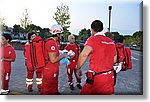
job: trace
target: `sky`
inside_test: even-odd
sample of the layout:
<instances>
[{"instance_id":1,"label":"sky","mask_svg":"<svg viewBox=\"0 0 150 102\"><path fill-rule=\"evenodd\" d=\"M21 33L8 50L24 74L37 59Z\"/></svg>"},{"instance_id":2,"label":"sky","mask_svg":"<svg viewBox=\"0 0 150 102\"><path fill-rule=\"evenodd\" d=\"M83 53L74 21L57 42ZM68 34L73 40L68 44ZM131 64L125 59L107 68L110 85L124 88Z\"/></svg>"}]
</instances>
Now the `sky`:
<instances>
[{"instance_id":1,"label":"sky","mask_svg":"<svg viewBox=\"0 0 150 102\"><path fill-rule=\"evenodd\" d=\"M69 31L74 34L78 34L80 30L84 28L89 29L92 22L93 21L97 19L101 20L104 24L104 32L108 31L107 29L109 25L108 20L109 22L109 18L108 14L109 14L108 6L112 6L111 15L111 27L110 27L112 32L116 32L116 31L123 35L131 35L135 32L141 30L142 30L141 18L142 18L140 3L143 1L141 0L0 0L0 17L5 19L4 22L5 22L7 26L12 27L16 24L20 24L20 20L23 16L22 15L25 9L28 9L28 12L32 23L43 28L51 28L52 25L57 23L56 22L53 18L54 14L56 11L56 7L61 5L61 3L63 3L69 7L70 20L71 22L70 26Z\"/></svg>"}]
</instances>

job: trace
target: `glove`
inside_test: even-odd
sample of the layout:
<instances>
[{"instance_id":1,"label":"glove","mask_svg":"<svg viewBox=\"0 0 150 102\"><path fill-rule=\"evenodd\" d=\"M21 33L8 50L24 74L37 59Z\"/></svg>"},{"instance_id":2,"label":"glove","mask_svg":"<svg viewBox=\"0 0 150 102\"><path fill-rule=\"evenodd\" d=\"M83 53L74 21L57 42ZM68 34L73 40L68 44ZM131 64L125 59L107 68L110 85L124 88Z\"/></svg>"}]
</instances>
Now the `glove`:
<instances>
[{"instance_id":1,"label":"glove","mask_svg":"<svg viewBox=\"0 0 150 102\"><path fill-rule=\"evenodd\" d=\"M59 50L59 52L61 55L65 53L68 53L68 50Z\"/></svg>"},{"instance_id":2,"label":"glove","mask_svg":"<svg viewBox=\"0 0 150 102\"><path fill-rule=\"evenodd\" d=\"M116 63L113 67L117 74L118 73L119 73L122 68L122 64L120 63Z\"/></svg>"},{"instance_id":3,"label":"glove","mask_svg":"<svg viewBox=\"0 0 150 102\"><path fill-rule=\"evenodd\" d=\"M75 55L75 51L74 53L71 49L68 53L69 56L74 56Z\"/></svg>"}]
</instances>

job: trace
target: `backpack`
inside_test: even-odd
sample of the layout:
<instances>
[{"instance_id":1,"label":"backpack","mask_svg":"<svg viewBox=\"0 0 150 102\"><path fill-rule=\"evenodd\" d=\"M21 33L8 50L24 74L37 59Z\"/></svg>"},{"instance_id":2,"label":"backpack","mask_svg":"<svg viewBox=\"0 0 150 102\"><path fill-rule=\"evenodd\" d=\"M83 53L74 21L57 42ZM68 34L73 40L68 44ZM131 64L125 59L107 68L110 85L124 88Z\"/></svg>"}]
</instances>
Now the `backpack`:
<instances>
[{"instance_id":1,"label":"backpack","mask_svg":"<svg viewBox=\"0 0 150 102\"><path fill-rule=\"evenodd\" d=\"M45 65L44 50L44 42L40 36L37 36L37 37L33 39L31 45L31 50L30 48L31 52L30 50L31 54L31 61L32 65L36 68L43 68Z\"/></svg>"},{"instance_id":2,"label":"backpack","mask_svg":"<svg viewBox=\"0 0 150 102\"><path fill-rule=\"evenodd\" d=\"M123 47L125 46L121 43L116 43L117 59L117 63L123 62L122 67L122 69L120 70L124 71L128 69L132 69L132 63L131 56L131 52L129 47Z\"/></svg>"}]
</instances>

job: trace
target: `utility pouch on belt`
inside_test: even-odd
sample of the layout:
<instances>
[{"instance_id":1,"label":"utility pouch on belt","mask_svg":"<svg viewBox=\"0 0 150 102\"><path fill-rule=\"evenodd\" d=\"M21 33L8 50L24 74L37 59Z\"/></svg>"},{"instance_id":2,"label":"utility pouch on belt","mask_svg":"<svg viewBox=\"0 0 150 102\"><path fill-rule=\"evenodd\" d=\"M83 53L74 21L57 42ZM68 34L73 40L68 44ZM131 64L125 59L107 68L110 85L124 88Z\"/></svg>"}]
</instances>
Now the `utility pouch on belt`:
<instances>
[{"instance_id":1,"label":"utility pouch on belt","mask_svg":"<svg viewBox=\"0 0 150 102\"><path fill-rule=\"evenodd\" d=\"M86 83L91 84L91 86L94 82L94 76L102 74L109 74L115 69L111 69L111 70L101 72L97 72L97 73L91 70L88 70L86 74L87 80L86 78Z\"/></svg>"},{"instance_id":2,"label":"utility pouch on belt","mask_svg":"<svg viewBox=\"0 0 150 102\"><path fill-rule=\"evenodd\" d=\"M88 70L88 72L86 74L87 80L86 78L86 83L91 84L91 86L94 82L94 78L95 72L93 71Z\"/></svg>"}]
</instances>

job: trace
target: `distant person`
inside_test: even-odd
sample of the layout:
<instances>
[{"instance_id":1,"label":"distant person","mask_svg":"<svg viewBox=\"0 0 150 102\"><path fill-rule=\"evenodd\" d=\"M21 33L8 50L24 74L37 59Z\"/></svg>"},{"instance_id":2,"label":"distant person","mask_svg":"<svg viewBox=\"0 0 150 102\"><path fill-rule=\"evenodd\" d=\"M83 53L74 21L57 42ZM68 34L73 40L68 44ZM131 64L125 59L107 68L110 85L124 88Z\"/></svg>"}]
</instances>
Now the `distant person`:
<instances>
[{"instance_id":1,"label":"distant person","mask_svg":"<svg viewBox=\"0 0 150 102\"><path fill-rule=\"evenodd\" d=\"M88 57L89 55L90 57L90 62L89 69L86 74L87 78L86 82L82 88L81 93L79 94L84 95L109 95L114 94L114 71L113 66L115 62L116 64L116 50L114 42L109 38L104 35L101 31L103 30L103 24L100 20L96 20L92 22L91 26L92 34L94 35L87 39L85 46L83 50L79 56L77 64L77 76L78 74L80 69L83 65Z\"/></svg>"},{"instance_id":2,"label":"distant person","mask_svg":"<svg viewBox=\"0 0 150 102\"><path fill-rule=\"evenodd\" d=\"M78 78L76 75L76 70L77 62L80 51L80 46L75 43L75 37L73 35L69 35L68 38L69 43L66 45L64 49L70 51L71 50L76 54L71 58L70 59L70 63L67 67L67 72L69 85L71 90L75 89L74 88L73 77L72 76L74 72L77 82L77 87L80 89L82 89L82 87L80 83L81 83L81 78Z\"/></svg>"},{"instance_id":3,"label":"distant person","mask_svg":"<svg viewBox=\"0 0 150 102\"><path fill-rule=\"evenodd\" d=\"M116 45L117 55L117 65L118 63L121 67L120 68L121 71L126 71L128 69L132 69L132 65L131 54L130 48L124 45L123 42L123 37L121 34L118 40L117 38L116 44L114 45Z\"/></svg>"},{"instance_id":4,"label":"distant person","mask_svg":"<svg viewBox=\"0 0 150 102\"><path fill-rule=\"evenodd\" d=\"M61 94L58 91L58 84L59 68L59 61L64 58L68 56L68 54L64 54L60 56L59 52L60 46L58 42L60 41L62 36L63 30L63 29L59 24L58 26L57 24L52 26L50 31L52 35L52 37L46 39L45 47L44 51L46 63L46 65L43 71L42 88L40 94L43 95L54 95Z\"/></svg>"},{"instance_id":5,"label":"distant person","mask_svg":"<svg viewBox=\"0 0 150 102\"><path fill-rule=\"evenodd\" d=\"M37 87L39 91L41 90L42 80L42 70L45 65L44 58L44 54L43 50L44 42L39 35L38 37L35 32L31 32L29 33L28 34L28 41L25 45L25 50L24 52L25 60L27 71L26 86L29 92L32 92L33 91L32 86L33 88L33 81L34 71L36 74L36 81Z\"/></svg>"},{"instance_id":6,"label":"distant person","mask_svg":"<svg viewBox=\"0 0 150 102\"><path fill-rule=\"evenodd\" d=\"M2 85L1 94L8 94L9 92L9 83L11 72L11 62L14 62L16 58L16 54L14 49L9 43L12 39L10 35L8 34L2 34L1 39L0 55L0 63L1 67L0 69L1 73L1 77Z\"/></svg>"}]
</instances>

